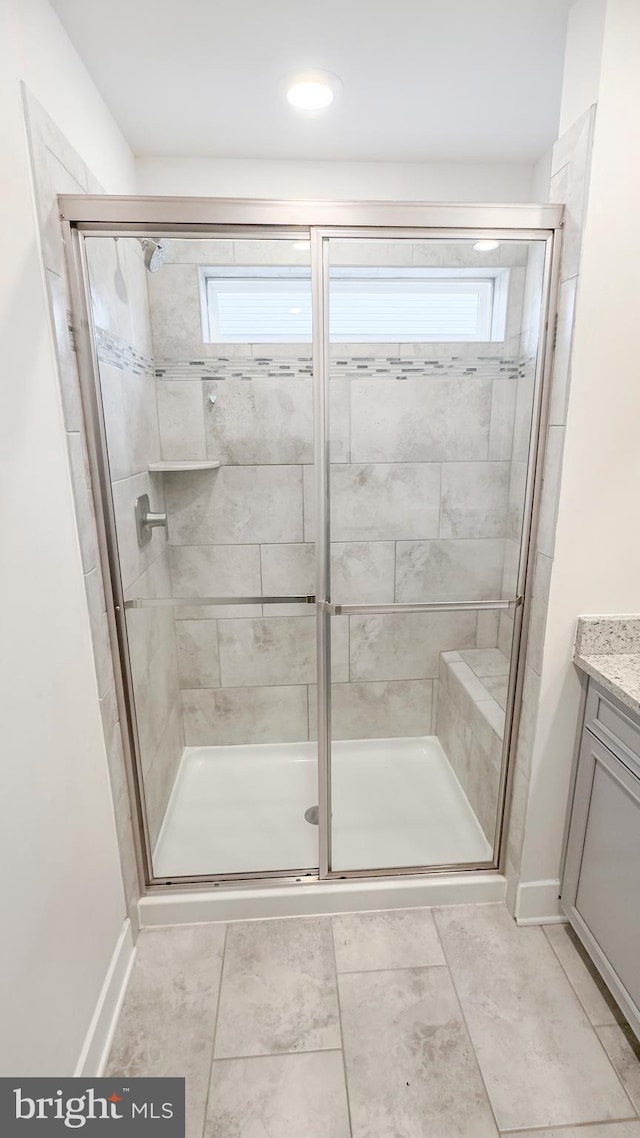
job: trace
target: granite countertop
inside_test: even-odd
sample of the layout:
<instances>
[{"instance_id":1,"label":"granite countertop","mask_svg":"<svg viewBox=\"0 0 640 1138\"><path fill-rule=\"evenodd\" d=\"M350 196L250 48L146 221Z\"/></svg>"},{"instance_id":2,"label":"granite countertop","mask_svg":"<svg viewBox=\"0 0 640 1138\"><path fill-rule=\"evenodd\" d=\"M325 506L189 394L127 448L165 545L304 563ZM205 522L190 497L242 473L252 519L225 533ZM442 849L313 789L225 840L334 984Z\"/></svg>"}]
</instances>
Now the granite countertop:
<instances>
[{"instance_id":1,"label":"granite countertop","mask_svg":"<svg viewBox=\"0 0 640 1138\"><path fill-rule=\"evenodd\" d=\"M618 616L587 616L579 617L574 652L574 662L578 668L594 678L607 690L638 715L640 715L640 615L627 614Z\"/></svg>"}]
</instances>

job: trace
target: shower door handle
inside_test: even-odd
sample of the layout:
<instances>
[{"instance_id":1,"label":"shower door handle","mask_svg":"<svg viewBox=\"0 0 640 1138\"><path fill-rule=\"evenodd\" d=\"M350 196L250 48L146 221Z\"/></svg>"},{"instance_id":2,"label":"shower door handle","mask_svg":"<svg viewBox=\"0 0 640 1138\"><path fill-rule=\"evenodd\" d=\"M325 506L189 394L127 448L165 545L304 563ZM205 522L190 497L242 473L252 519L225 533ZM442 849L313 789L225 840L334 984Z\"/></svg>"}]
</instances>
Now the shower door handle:
<instances>
[{"instance_id":1,"label":"shower door handle","mask_svg":"<svg viewBox=\"0 0 640 1138\"><path fill-rule=\"evenodd\" d=\"M331 615L367 615L403 613L427 613L431 612L513 610L523 603L523 596L510 599L484 600L471 600L405 603L373 604L342 604L325 601L318 602L321 609Z\"/></svg>"}]
</instances>

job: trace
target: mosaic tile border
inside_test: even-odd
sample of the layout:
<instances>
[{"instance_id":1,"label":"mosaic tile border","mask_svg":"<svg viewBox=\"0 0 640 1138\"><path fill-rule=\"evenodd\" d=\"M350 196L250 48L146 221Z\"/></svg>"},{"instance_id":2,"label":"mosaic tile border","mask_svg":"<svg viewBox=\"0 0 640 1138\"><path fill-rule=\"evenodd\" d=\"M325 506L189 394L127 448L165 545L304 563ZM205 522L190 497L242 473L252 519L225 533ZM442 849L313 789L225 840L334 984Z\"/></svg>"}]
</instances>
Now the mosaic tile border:
<instances>
[{"instance_id":1,"label":"mosaic tile border","mask_svg":"<svg viewBox=\"0 0 640 1138\"><path fill-rule=\"evenodd\" d=\"M103 328L96 326L95 331L96 345L99 362L139 375L154 376L155 370L153 358L148 356L116 338Z\"/></svg>"},{"instance_id":2,"label":"mosaic tile border","mask_svg":"<svg viewBox=\"0 0 640 1138\"><path fill-rule=\"evenodd\" d=\"M519 378L530 361L514 356L492 356L462 357L454 355L447 359L405 357L393 355L388 357L372 356L354 356L331 361L330 374L334 379L365 378L403 379L410 378ZM270 357L234 356L228 357L221 356L208 359L157 359L155 366L155 375L158 380L178 381L200 379L218 379L303 378L311 376L313 370L311 358L307 356L283 360L276 355Z\"/></svg>"}]
</instances>

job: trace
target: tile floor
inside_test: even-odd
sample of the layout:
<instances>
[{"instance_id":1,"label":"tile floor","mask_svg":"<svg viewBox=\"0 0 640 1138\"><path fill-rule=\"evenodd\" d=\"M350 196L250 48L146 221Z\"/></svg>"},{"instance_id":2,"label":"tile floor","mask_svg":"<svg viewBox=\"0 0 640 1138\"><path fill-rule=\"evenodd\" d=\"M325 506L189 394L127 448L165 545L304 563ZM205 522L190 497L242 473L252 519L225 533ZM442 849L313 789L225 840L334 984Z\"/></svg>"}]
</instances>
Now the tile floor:
<instances>
[{"instance_id":1,"label":"tile floor","mask_svg":"<svg viewBox=\"0 0 640 1138\"><path fill-rule=\"evenodd\" d=\"M486 1138L532 1132L538 1138L640 1138L640 1049L565 925L517 928L501 904L450 908L407 910L143 930L106 1073L128 1075L185 1075L187 1082L187 1138Z\"/></svg>"}]
</instances>

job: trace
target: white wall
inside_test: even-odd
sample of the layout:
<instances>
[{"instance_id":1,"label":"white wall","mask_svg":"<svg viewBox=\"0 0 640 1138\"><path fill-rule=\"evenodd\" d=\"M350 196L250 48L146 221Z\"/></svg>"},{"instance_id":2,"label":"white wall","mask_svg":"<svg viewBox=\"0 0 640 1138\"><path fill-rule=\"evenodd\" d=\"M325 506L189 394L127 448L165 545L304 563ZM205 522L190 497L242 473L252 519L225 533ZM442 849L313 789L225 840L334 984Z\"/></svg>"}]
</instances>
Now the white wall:
<instances>
[{"instance_id":1,"label":"white wall","mask_svg":"<svg viewBox=\"0 0 640 1138\"><path fill-rule=\"evenodd\" d=\"M137 192L143 194L271 198L308 198L346 200L373 199L381 200L482 201L500 202L532 200L532 166L517 163L453 164L263 160L165 157L137 158Z\"/></svg>"},{"instance_id":2,"label":"white wall","mask_svg":"<svg viewBox=\"0 0 640 1138\"><path fill-rule=\"evenodd\" d=\"M133 163L127 148L46 0L0 0L0 165L3 170L3 208L0 218L0 340L3 352L0 419L0 531L3 551L0 560L0 722L2 726L0 769L0 864L2 868L3 933L0 942L1 1028L0 1033L0 1074L60 1074L73 1072L125 913L109 782L100 719L78 539L33 202L19 82L23 78L111 190L131 190Z\"/></svg>"},{"instance_id":3,"label":"white wall","mask_svg":"<svg viewBox=\"0 0 640 1138\"><path fill-rule=\"evenodd\" d=\"M592 105L598 101L601 58L607 0L575 0L568 17L559 130L560 136Z\"/></svg>"},{"instance_id":4,"label":"white wall","mask_svg":"<svg viewBox=\"0 0 640 1138\"><path fill-rule=\"evenodd\" d=\"M523 862L523 880L549 880L558 877L568 789L580 694L578 675L570 660L578 614L634 612L640 611L640 529L637 524L640 493L640 448L638 444L640 392L633 346L640 302L640 231L637 224L637 198L640 181L640 137L635 126L640 105L640 6L636 0L608 0L604 37L589 198L577 298L564 462L543 666L538 735L535 746Z\"/></svg>"}]
</instances>

